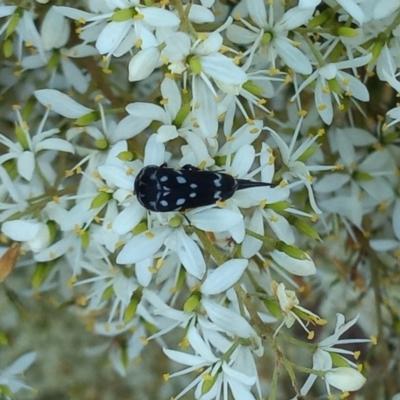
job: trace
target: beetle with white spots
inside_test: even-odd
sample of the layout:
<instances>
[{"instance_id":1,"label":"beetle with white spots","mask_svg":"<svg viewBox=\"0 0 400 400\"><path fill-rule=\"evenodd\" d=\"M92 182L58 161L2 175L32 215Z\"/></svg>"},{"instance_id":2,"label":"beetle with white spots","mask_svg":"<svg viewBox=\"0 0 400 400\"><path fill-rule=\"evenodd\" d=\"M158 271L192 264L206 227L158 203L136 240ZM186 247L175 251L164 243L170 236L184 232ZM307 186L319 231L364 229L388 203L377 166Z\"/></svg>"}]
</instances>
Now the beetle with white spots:
<instances>
[{"instance_id":1,"label":"beetle with white spots","mask_svg":"<svg viewBox=\"0 0 400 400\"><path fill-rule=\"evenodd\" d=\"M190 165L186 165L180 169L170 168L164 165L160 166L152 165L143 167L135 179L134 188L135 193L140 204L149 211L161 212L180 211L214 204L219 201L223 201L229 199L238 190L255 187L266 186L271 186L271 183L259 182L255 182L248 180L234 178L230 175L225 173L201 170Z\"/></svg>"}]
</instances>

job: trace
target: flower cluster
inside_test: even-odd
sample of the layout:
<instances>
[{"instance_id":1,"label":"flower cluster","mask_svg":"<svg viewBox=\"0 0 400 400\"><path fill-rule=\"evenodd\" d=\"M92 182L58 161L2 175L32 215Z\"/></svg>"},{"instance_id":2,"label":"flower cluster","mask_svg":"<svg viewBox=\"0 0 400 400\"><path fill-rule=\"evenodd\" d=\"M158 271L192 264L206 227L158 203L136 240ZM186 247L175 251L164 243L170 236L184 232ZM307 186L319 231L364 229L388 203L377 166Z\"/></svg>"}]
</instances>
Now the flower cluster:
<instances>
[{"instance_id":1,"label":"flower cluster","mask_svg":"<svg viewBox=\"0 0 400 400\"><path fill-rule=\"evenodd\" d=\"M5 59L0 68L0 88L3 99L0 132L0 280L13 287L18 267L21 279L15 290L24 297L51 292L66 302L73 300L83 318L90 319L93 334L104 338L102 350L120 376L127 376L146 346L161 346L165 358L186 366L178 372L154 371L167 380L180 376L177 400L193 389L195 399L246 399L304 396L308 393L331 396L332 387L344 393L361 389L369 374L356 362L360 352L342 346L369 343L371 339L340 339L343 334L378 336L380 347L389 340L395 342L400 300L396 287L398 283L400 220L398 127L400 110L391 97L400 90L398 75L400 40L400 3L396 1L314 0L287 1L245 0L238 2L207 0L192 1L92 0L55 5L33 0L19 6L0 0L0 41ZM26 387L8 371L22 372L34 362L33 352L0 372L0 392L8 396ZM155 166L156 172L137 184L147 166ZM165 168L175 168L172 184ZM188 198L198 207L183 207ZM5 325L0 311L0 337ZM277 379L283 367L288 378ZM192 182L181 172L190 170ZM320 377L326 386L314 385Z\"/></svg>"}]
</instances>

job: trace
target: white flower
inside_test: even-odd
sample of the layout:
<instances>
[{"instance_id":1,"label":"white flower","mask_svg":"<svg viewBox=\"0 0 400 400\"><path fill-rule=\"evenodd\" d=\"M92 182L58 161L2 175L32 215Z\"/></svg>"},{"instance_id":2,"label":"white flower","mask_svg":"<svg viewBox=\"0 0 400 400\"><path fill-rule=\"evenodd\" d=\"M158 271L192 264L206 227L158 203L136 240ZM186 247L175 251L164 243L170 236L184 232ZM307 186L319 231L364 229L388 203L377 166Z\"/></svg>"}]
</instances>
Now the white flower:
<instances>
[{"instance_id":1,"label":"white flower","mask_svg":"<svg viewBox=\"0 0 400 400\"><path fill-rule=\"evenodd\" d=\"M114 320L116 312L118 315L115 320L120 323L123 323L123 319L126 309L130 303L134 291L138 288L138 284L131 278L125 276L122 270L119 270L111 266L109 261L98 260L94 263L89 263L84 260L81 264L81 268L93 274L92 277L79 281L74 285L81 285L95 282L98 284L92 287L92 291L88 291L87 298L89 301L91 298L95 299L95 303L90 305L90 309L99 309L105 306L104 301L100 301L106 290L112 287L113 299L111 303L110 312L107 323L109 323Z\"/></svg>"},{"instance_id":2,"label":"white flower","mask_svg":"<svg viewBox=\"0 0 400 400\"><path fill-rule=\"evenodd\" d=\"M289 146L285 142L275 131L269 128L263 128L269 132L270 132L280 151L283 163L287 167L288 171L281 175L290 182L293 178L298 179L306 186L308 193L311 206L316 214L320 214L321 211L316 204L312 187L312 180L311 171L321 171L329 169L332 169L332 166L308 166L303 162L298 160L315 142L322 133L313 136L307 139L295 150L296 144L303 118L302 116L299 120Z\"/></svg>"},{"instance_id":3,"label":"white flower","mask_svg":"<svg viewBox=\"0 0 400 400\"><path fill-rule=\"evenodd\" d=\"M175 397L177 400L194 387L195 387L195 399L207 400L225 398L228 394L228 387L235 399L251 400L255 399L250 390L252 386L256 384L259 391L259 384L254 362L250 363L246 360L247 353L239 348L228 362L214 355L214 351L211 347L209 342L206 342L207 334L202 337L193 325L188 331L187 338L195 353L194 355L163 348L164 353L171 359L182 364L188 365L188 368L167 376L168 379L195 371L200 368L204 368L203 372ZM220 340L223 338L217 338L221 347L216 349L228 351L229 342ZM244 369L245 365L249 368ZM218 344L214 341L214 345Z\"/></svg>"},{"instance_id":4,"label":"white flower","mask_svg":"<svg viewBox=\"0 0 400 400\"><path fill-rule=\"evenodd\" d=\"M333 118L332 96L340 108L341 104L341 98L343 95L352 97L365 102L369 100L369 93L365 85L358 79L354 76L341 70L346 69L353 69L356 76L356 68L366 64L372 59L372 54L369 53L361 57L335 63L329 63L322 66L315 71L297 88L296 93L291 100L293 100L299 96L301 91L305 88L312 82L316 80L315 87L315 102L318 112L322 119L326 124L330 124ZM331 90L331 82L335 82L339 87Z\"/></svg>"},{"instance_id":5,"label":"white flower","mask_svg":"<svg viewBox=\"0 0 400 400\"><path fill-rule=\"evenodd\" d=\"M226 141L221 148L218 153L218 155L227 155L236 153L239 149L246 145L253 143L259 136L262 131L263 125L263 120L256 120L251 123L246 123L241 125L232 135L230 131Z\"/></svg>"},{"instance_id":6,"label":"white flower","mask_svg":"<svg viewBox=\"0 0 400 400\"><path fill-rule=\"evenodd\" d=\"M76 64L71 61L71 58L81 58L96 55L98 55L98 51L93 46L86 44L80 44L67 48L65 47L70 37L70 23L63 15L56 11L56 7L51 7L48 11L43 21L40 32L40 42L43 52L38 51L23 57L21 64L23 70L33 70L45 67L51 72L51 78L54 82L53 87L57 87L64 86L64 82L57 76L58 72L57 67L60 66L64 77L70 86L80 93L85 93L89 85L89 75L84 73Z\"/></svg>"},{"instance_id":7,"label":"white flower","mask_svg":"<svg viewBox=\"0 0 400 400\"><path fill-rule=\"evenodd\" d=\"M96 41L96 47L101 54L105 54L108 58L111 55L119 57L130 51L135 43L141 43L141 48L146 48L158 45L157 40L153 32L156 28L161 27L176 28L180 22L177 16L171 11L158 7L140 6L138 3L134 4L128 2L123 4L108 4L108 10L103 10L104 14L96 15L68 7L55 7L55 10L67 17L75 19L80 21L84 20L87 24L81 31L81 37L92 41ZM115 8L120 8L115 13L113 12ZM136 4L138 7L131 7Z\"/></svg>"},{"instance_id":8,"label":"white flower","mask_svg":"<svg viewBox=\"0 0 400 400\"><path fill-rule=\"evenodd\" d=\"M183 160L181 160L180 165L189 164L195 166L210 166L214 164L214 159L210 157L208 145L212 136L207 130L205 136L195 128L193 123L191 114L186 117L184 121L176 121L179 112L182 111L182 100L179 88L175 81L171 78L165 77L161 84L161 92L163 99L162 103L164 107L149 103L135 102L126 106L126 110L130 115L124 118L117 129L118 133L126 130L139 133L149 126L152 121L158 121L163 124L157 129L156 141L164 143L181 136L187 142L187 146L182 146ZM190 157L194 157L195 161L189 162L183 161Z\"/></svg>"},{"instance_id":9,"label":"white flower","mask_svg":"<svg viewBox=\"0 0 400 400\"><path fill-rule=\"evenodd\" d=\"M22 389L27 389L32 390L32 388L22 382L21 378L17 377L22 374L35 362L36 358L36 352L32 352L24 354L20 357L10 365L4 369L0 370L0 385L8 387L13 394L17 393Z\"/></svg>"},{"instance_id":10,"label":"white flower","mask_svg":"<svg viewBox=\"0 0 400 400\"><path fill-rule=\"evenodd\" d=\"M338 346L342 344L353 343L361 343L370 342L370 339L347 339L341 340L340 336L349 329L356 323L359 316L357 316L352 320L346 323L342 314L337 314L337 321L334 334L330 336L320 342L316 351L313 356L313 369L317 370L326 371L325 378L326 389L329 396L330 394L330 386L336 387L342 391L354 391L360 389L366 381L365 377L356 369L356 365L348 359L341 356L342 360L347 363L349 367L332 368L333 363L330 353L354 355L351 351L342 349ZM311 374L301 389L300 392L303 396L307 394L317 378L316 375Z\"/></svg>"},{"instance_id":11,"label":"white flower","mask_svg":"<svg viewBox=\"0 0 400 400\"><path fill-rule=\"evenodd\" d=\"M33 220L13 220L4 222L1 227L1 231L12 240L20 242L25 242L24 246L26 250L30 250L34 252L39 252L48 246L50 241L50 234L48 226L42 222L40 222Z\"/></svg>"},{"instance_id":12,"label":"white flower","mask_svg":"<svg viewBox=\"0 0 400 400\"><path fill-rule=\"evenodd\" d=\"M201 78L207 83L209 83L209 76L216 81L231 85L242 85L247 79L245 72L239 67L234 64L233 60L226 56L219 53L223 44L223 40L222 35L218 32L214 32L206 36L202 35L193 44L189 35L181 33L175 33L166 38L166 46L161 53L168 65L170 60L179 65L187 61L188 55L192 56L187 66L190 66L193 74L199 74ZM172 63L171 73L175 68ZM230 23L229 19L224 26ZM225 27L220 27L220 31Z\"/></svg>"},{"instance_id":13,"label":"white flower","mask_svg":"<svg viewBox=\"0 0 400 400\"><path fill-rule=\"evenodd\" d=\"M0 215L0 222L4 222L10 217L19 212L23 212L29 207L28 198L33 193L27 193L22 189L21 184L12 180L6 170L0 164L0 188L2 193L7 193L7 198L3 195L0 201L0 206L2 211ZM39 194L42 194L41 190ZM9 195L10 199L8 199Z\"/></svg>"},{"instance_id":14,"label":"white flower","mask_svg":"<svg viewBox=\"0 0 400 400\"><path fill-rule=\"evenodd\" d=\"M250 16L256 26L249 24L245 19L239 19L246 27L241 27L237 25L231 25L227 30L227 35L229 39L238 44L253 44L252 54L255 50L264 58L263 62L270 65L272 69L276 69L276 61L279 56L291 69L302 74L310 74L312 71L312 66L307 56L295 46L295 42L291 40L287 37L290 31L308 22L314 11L316 4L310 7L300 6L294 7L285 12L283 16L279 21L274 20L273 2L269 6L269 13L267 16L264 0L246 0L245 2Z\"/></svg>"},{"instance_id":15,"label":"white flower","mask_svg":"<svg viewBox=\"0 0 400 400\"><path fill-rule=\"evenodd\" d=\"M391 239L383 239L379 238L370 240L370 244L372 249L378 252L386 252L394 250L397 251L400 247L400 200L398 197L394 203L392 218L392 225L395 238Z\"/></svg>"},{"instance_id":16,"label":"white flower","mask_svg":"<svg viewBox=\"0 0 400 400\"><path fill-rule=\"evenodd\" d=\"M60 132L55 128L45 131L43 129L49 113L47 109L37 129L37 133L33 134L28 127L26 122L22 120L22 116L17 108L16 110L18 124L16 128L18 142L14 142L0 133L0 143L9 148L9 152L0 156L0 164L13 159L16 161L18 172L20 176L30 182L35 175L35 169L37 165L44 171L49 172L48 180L53 183L54 175L52 169L49 165L49 159L38 154L44 150L62 151L72 153L74 153L74 147L64 139L50 137Z\"/></svg>"},{"instance_id":17,"label":"white flower","mask_svg":"<svg viewBox=\"0 0 400 400\"><path fill-rule=\"evenodd\" d=\"M193 44L190 36L181 32L174 33L166 37L166 45L160 54L157 48L141 50L131 61L129 67L129 80L134 81L141 80L150 75L159 64L158 57L164 62L173 73L181 73L186 72L185 76L189 75L192 84L193 96L191 103L192 111L203 134L212 137L217 133L218 119L216 98L217 94L212 82L236 87L240 87L247 79L246 73L239 67L235 65L234 60L220 53L223 43L222 35L217 31L207 36L201 35ZM230 24L229 19L224 26ZM223 27L218 30L222 31Z\"/></svg>"},{"instance_id":18,"label":"white flower","mask_svg":"<svg viewBox=\"0 0 400 400\"><path fill-rule=\"evenodd\" d=\"M349 128L344 130L338 129L331 131L330 140L332 151L336 151L341 155L337 165L342 165L342 170L335 171L327 174L314 184L314 190L320 194L330 193L335 196L318 200L325 211L333 213L338 213L349 220L361 229L362 216L372 207L381 203L393 200L394 195L391 181L394 177L396 169L395 162L388 150L381 148L370 153L362 151L363 147L376 143L376 138L361 129Z\"/></svg>"},{"instance_id":19,"label":"white flower","mask_svg":"<svg viewBox=\"0 0 400 400\"><path fill-rule=\"evenodd\" d=\"M126 264L137 263L146 259L153 257L161 256L161 261L167 256L168 252L172 252L176 253L187 272L197 278L201 280L205 273L206 267L203 255L199 248L198 244L186 233L183 227L173 228L167 225L148 230L128 240L117 257L117 263L122 264ZM209 231L213 229L217 232L227 230L236 224L241 215L235 213L228 210L207 209L195 212L193 211L186 213L192 225L204 230ZM164 245L165 249L161 253L158 253Z\"/></svg>"},{"instance_id":20,"label":"white flower","mask_svg":"<svg viewBox=\"0 0 400 400\"><path fill-rule=\"evenodd\" d=\"M308 310L303 307L299 306L299 301L294 291L286 289L284 284L273 281L272 284L272 289L279 302L279 305L283 314L283 319L281 323L276 330L274 335L276 335L284 324L286 327L291 328L296 320L306 332L310 335L311 333L310 331L303 322L301 318L295 313L297 309L303 316L307 316L309 322L322 325L326 322L315 314Z\"/></svg>"},{"instance_id":21,"label":"white flower","mask_svg":"<svg viewBox=\"0 0 400 400\"><path fill-rule=\"evenodd\" d=\"M106 159L104 163L98 167L98 172L105 181L107 185L108 191L113 192L113 197L124 208L114 218L112 222L112 230L117 234L121 235L125 234L134 228L142 219L145 215L145 210L140 205L135 196L132 195L134 180L134 176L139 172L143 165L142 163L137 161L129 162L124 161L119 158L119 154L126 152L128 148L126 141L119 141L109 151ZM156 153L158 145L152 150ZM153 144L154 140L149 140L149 144ZM161 152L164 150L161 147Z\"/></svg>"}]
</instances>

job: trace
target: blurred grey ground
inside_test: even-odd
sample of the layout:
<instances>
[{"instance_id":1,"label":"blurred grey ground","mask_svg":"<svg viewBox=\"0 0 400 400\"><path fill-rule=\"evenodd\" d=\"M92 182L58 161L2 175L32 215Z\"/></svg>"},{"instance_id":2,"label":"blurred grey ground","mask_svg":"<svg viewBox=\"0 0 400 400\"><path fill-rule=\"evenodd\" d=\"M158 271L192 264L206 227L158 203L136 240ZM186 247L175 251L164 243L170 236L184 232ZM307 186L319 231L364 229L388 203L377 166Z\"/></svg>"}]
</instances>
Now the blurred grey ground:
<instances>
[{"instance_id":1,"label":"blurred grey ground","mask_svg":"<svg viewBox=\"0 0 400 400\"><path fill-rule=\"evenodd\" d=\"M58 311L49 294L43 294L37 299L18 297L20 302L19 306L6 295L5 285L0 285L0 329L8 336L9 346L0 346L0 370L10 364L20 356L30 351L37 351L37 360L25 373L25 383L34 387L37 391L20 391L15 399L28 400L70 400L74 399L95 400L118 399L133 400L143 400L161 398L169 399L172 394L171 383L166 383L161 374L168 372L168 361L158 346L147 345L142 355L141 361L135 364L127 377L121 377L114 371L105 354L98 356L85 355L85 349L94 347L109 342L109 338L99 337L85 327L85 321L75 314L75 305ZM12 282L6 286L12 288Z\"/></svg>"}]
</instances>

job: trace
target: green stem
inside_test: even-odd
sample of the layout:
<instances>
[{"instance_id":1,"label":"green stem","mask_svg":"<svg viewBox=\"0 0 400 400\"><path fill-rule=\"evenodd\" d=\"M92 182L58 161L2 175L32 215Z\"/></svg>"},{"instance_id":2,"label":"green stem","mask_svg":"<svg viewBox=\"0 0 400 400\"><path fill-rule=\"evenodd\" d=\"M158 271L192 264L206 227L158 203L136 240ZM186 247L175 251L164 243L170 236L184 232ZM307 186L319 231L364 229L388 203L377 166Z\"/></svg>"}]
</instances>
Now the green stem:
<instances>
[{"instance_id":1,"label":"green stem","mask_svg":"<svg viewBox=\"0 0 400 400\"><path fill-rule=\"evenodd\" d=\"M203 245L205 249L214 259L218 266L222 264L227 260L228 256L224 255L219 252L215 246L211 241L205 232L195 227L192 228Z\"/></svg>"}]
</instances>

